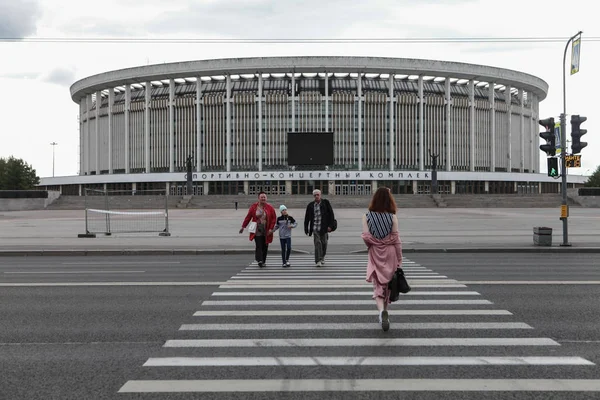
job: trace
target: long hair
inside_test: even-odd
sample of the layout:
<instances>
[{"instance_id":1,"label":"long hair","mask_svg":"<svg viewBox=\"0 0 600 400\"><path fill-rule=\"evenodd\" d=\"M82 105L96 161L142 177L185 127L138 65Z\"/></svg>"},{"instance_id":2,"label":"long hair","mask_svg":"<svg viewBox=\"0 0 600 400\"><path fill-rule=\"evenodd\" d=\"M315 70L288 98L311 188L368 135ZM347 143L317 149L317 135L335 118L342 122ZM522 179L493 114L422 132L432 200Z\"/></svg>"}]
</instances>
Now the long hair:
<instances>
[{"instance_id":1,"label":"long hair","mask_svg":"<svg viewBox=\"0 0 600 400\"><path fill-rule=\"evenodd\" d=\"M397 208L395 201L392 195L390 190L386 187L380 187L374 194L369 205L369 211L378 212L386 212L396 214Z\"/></svg>"}]
</instances>

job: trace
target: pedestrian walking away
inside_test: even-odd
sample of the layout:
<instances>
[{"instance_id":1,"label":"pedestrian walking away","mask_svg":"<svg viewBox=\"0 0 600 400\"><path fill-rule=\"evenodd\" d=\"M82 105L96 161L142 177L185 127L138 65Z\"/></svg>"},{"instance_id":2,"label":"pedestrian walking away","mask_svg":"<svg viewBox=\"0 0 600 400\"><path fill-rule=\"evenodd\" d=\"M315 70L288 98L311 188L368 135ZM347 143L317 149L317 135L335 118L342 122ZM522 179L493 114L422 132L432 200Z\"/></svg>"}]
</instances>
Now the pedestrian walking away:
<instances>
[{"instance_id":1,"label":"pedestrian walking away","mask_svg":"<svg viewBox=\"0 0 600 400\"><path fill-rule=\"evenodd\" d=\"M260 192L258 196L258 201L250 206L246 216L239 231L240 235L248 226L249 234L249 240L255 242L255 259L261 269L266 265L266 261L268 250L268 245L272 242L273 238L272 231L275 225L277 218L275 210L267 201L267 196L264 192Z\"/></svg>"},{"instance_id":2,"label":"pedestrian walking away","mask_svg":"<svg viewBox=\"0 0 600 400\"><path fill-rule=\"evenodd\" d=\"M388 188L382 187L375 192L370 203L368 211L362 218L362 238L368 249L368 257L366 281L373 284L373 294L379 314L379 323L384 331L388 331L390 327L388 308L390 301L390 291L388 284L392 279L396 269L401 268L402 258L402 246L398 230L397 208L393 197Z\"/></svg>"},{"instance_id":3,"label":"pedestrian walking away","mask_svg":"<svg viewBox=\"0 0 600 400\"><path fill-rule=\"evenodd\" d=\"M277 221L271 233L272 235L274 231L279 230L279 235L281 247L282 263L282 267L286 268L290 266L289 258L291 253L291 243L292 229L297 227L297 223L295 219L291 216L288 213L287 207L284 205L280 205L279 209L281 214L277 219Z\"/></svg>"},{"instance_id":4,"label":"pedestrian walking away","mask_svg":"<svg viewBox=\"0 0 600 400\"><path fill-rule=\"evenodd\" d=\"M305 214L304 225L305 234L309 236L313 235L315 260L316 267L324 266L328 243L329 233L336 229L337 224L331 204L327 199L322 198L322 192L316 188L313 192L314 201L310 202L307 206Z\"/></svg>"}]
</instances>

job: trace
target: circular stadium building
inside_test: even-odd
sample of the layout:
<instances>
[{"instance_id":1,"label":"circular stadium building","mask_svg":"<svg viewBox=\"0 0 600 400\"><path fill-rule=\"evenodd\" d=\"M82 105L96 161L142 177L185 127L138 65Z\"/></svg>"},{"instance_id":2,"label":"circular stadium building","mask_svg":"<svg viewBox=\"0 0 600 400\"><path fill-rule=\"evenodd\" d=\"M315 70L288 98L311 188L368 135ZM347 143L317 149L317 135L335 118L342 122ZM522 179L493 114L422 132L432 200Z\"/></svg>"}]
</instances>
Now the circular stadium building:
<instances>
[{"instance_id":1,"label":"circular stadium building","mask_svg":"<svg viewBox=\"0 0 600 400\"><path fill-rule=\"evenodd\" d=\"M187 194L187 171L191 169L193 195L255 194L262 190L269 194L310 194L315 187L330 195L368 195L381 184L390 187L395 194L426 194L432 191L432 169L436 169L437 189L440 194L471 193L558 193L559 181L540 173L539 103L546 97L548 86L543 80L526 73L480 65L430 60L362 57L275 57L206 60L144 66L107 72L79 80L71 86L71 98L79 105L80 141L79 176L43 178L40 186L69 195L81 195L86 188L124 191L160 190L173 195ZM332 159L317 165L288 162L288 154L305 156L322 151L320 138L331 138ZM289 138L307 134L300 145L288 146ZM581 177L569 175L569 186L578 184Z\"/></svg>"}]
</instances>

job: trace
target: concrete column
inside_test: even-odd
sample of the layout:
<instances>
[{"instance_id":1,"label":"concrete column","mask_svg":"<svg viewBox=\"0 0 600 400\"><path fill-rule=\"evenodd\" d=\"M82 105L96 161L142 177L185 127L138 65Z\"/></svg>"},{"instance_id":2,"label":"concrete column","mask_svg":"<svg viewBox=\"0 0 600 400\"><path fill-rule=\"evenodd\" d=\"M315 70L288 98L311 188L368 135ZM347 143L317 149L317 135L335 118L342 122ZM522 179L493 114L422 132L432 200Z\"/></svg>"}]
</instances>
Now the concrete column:
<instances>
[{"instance_id":1,"label":"concrete column","mask_svg":"<svg viewBox=\"0 0 600 400\"><path fill-rule=\"evenodd\" d=\"M324 131L329 133L329 87L328 82L329 84L328 74L326 70L325 73L325 127Z\"/></svg>"},{"instance_id":2,"label":"concrete column","mask_svg":"<svg viewBox=\"0 0 600 400\"><path fill-rule=\"evenodd\" d=\"M210 182L206 181L204 182L203 183L203 195L208 195L209 193L209 183Z\"/></svg>"},{"instance_id":3,"label":"concrete column","mask_svg":"<svg viewBox=\"0 0 600 400\"><path fill-rule=\"evenodd\" d=\"M79 160L79 168L78 175L85 175L85 137L84 110L87 110L87 96L80 99L79 110Z\"/></svg>"},{"instance_id":4,"label":"concrete column","mask_svg":"<svg viewBox=\"0 0 600 400\"><path fill-rule=\"evenodd\" d=\"M125 109L124 113L125 127L125 173L130 173L130 161L129 163L130 155L130 126L129 119L131 104L131 88L129 84L126 84L125 89L126 89L125 94Z\"/></svg>"},{"instance_id":5,"label":"concrete column","mask_svg":"<svg viewBox=\"0 0 600 400\"><path fill-rule=\"evenodd\" d=\"M328 196L334 196L336 195L335 186L335 182L334 180L330 180L329 182L328 180Z\"/></svg>"},{"instance_id":6,"label":"concrete column","mask_svg":"<svg viewBox=\"0 0 600 400\"><path fill-rule=\"evenodd\" d=\"M418 146L419 162L419 170L422 171L424 170L424 121L425 123L424 114L424 94L423 77L421 74L418 79L418 91L419 113L419 119L418 134L419 140Z\"/></svg>"},{"instance_id":7,"label":"concrete column","mask_svg":"<svg viewBox=\"0 0 600 400\"><path fill-rule=\"evenodd\" d=\"M362 161L363 147L362 118L362 73L358 72L357 84L358 106L358 171L362 170Z\"/></svg>"},{"instance_id":8,"label":"concrete column","mask_svg":"<svg viewBox=\"0 0 600 400\"><path fill-rule=\"evenodd\" d=\"M144 119L145 117L144 126L144 147L145 165L145 169L146 173L151 173L150 164L151 157L150 152L150 138L151 104L151 97L152 85L150 81L145 82L145 110Z\"/></svg>"},{"instance_id":9,"label":"concrete column","mask_svg":"<svg viewBox=\"0 0 600 400\"><path fill-rule=\"evenodd\" d=\"M451 194L456 194L456 181L451 181Z\"/></svg>"},{"instance_id":10,"label":"concrete column","mask_svg":"<svg viewBox=\"0 0 600 400\"><path fill-rule=\"evenodd\" d=\"M196 171L201 172L201 163L202 159L201 155L202 149L201 130L202 106L201 77L197 75L196 80L196 102L195 100L196 108Z\"/></svg>"},{"instance_id":11,"label":"concrete column","mask_svg":"<svg viewBox=\"0 0 600 400\"><path fill-rule=\"evenodd\" d=\"M91 134L90 122L91 106L92 102L91 95L86 95L86 126L84 139L85 171L86 176L91 174L91 154L90 150Z\"/></svg>"},{"instance_id":12,"label":"concrete column","mask_svg":"<svg viewBox=\"0 0 600 400\"><path fill-rule=\"evenodd\" d=\"M290 195L292 194L292 181L290 180L286 180L285 183L285 194Z\"/></svg>"},{"instance_id":13,"label":"concrete column","mask_svg":"<svg viewBox=\"0 0 600 400\"><path fill-rule=\"evenodd\" d=\"M175 160L175 133L174 131L175 127L174 123L175 119L174 107L175 87L175 82L173 78L169 79L169 172L174 172Z\"/></svg>"},{"instance_id":14,"label":"concrete column","mask_svg":"<svg viewBox=\"0 0 600 400\"><path fill-rule=\"evenodd\" d=\"M231 76L228 74L226 77L226 171L231 171L231 121L232 117L231 106Z\"/></svg>"},{"instance_id":15,"label":"concrete column","mask_svg":"<svg viewBox=\"0 0 600 400\"><path fill-rule=\"evenodd\" d=\"M390 159L389 164L389 170L392 171L394 170L395 160L394 161L395 149L394 122L394 78L393 74L390 74L389 81L389 145L389 155Z\"/></svg>"},{"instance_id":16,"label":"concrete column","mask_svg":"<svg viewBox=\"0 0 600 400\"><path fill-rule=\"evenodd\" d=\"M296 114L295 105L295 75L294 71L292 71L291 78L291 127L290 132L295 132L296 131L295 126L295 112Z\"/></svg>"},{"instance_id":17,"label":"concrete column","mask_svg":"<svg viewBox=\"0 0 600 400\"><path fill-rule=\"evenodd\" d=\"M529 172L534 173L540 169L536 164L535 150L537 150L537 146L535 144L535 136L537 136L536 128L536 124L537 116L535 111L534 102L536 98L530 91L527 95L531 97L529 98L530 106L530 120L529 118L530 126L530 133L528 139L530 143L530 153Z\"/></svg>"},{"instance_id":18,"label":"concrete column","mask_svg":"<svg viewBox=\"0 0 600 400\"><path fill-rule=\"evenodd\" d=\"M249 193L249 181L244 181L244 191L245 195L248 195ZM287 191L287 187L286 185L286 189Z\"/></svg>"},{"instance_id":19,"label":"concrete column","mask_svg":"<svg viewBox=\"0 0 600 400\"><path fill-rule=\"evenodd\" d=\"M166 182L165 185L165 195L167 195L168 196L170 192L170 182Z\"/></svg>"},{"instance_id":20,"label":"concrete column","mask_svg":"<svg viewBox=\"0 0 600 400\"><path fill-rule=\"evenodd\" d=\"M113 146L112 141L112 130L113 116L114 94L114 90L111 86L108 93L108 156L108 166L109 174L113 174L112 151Z\"/></svg>"},{"instance_id":21,"label":"concrete column","mask_svg":"<svg viewBox=\"0 0 600 400\"><path fill-rule=\"evenodd\" d=\"M263 161L263 149L262 145L263 139L263 132L262 125L263 127L262 118L262 102L263 96L262 92L263 84L262 77L262 73L259 73L258 76L258 123L257 131L258 143L258 171L262 171Z\"/></svg>"},{"instance_id":22,"label":"concrete column","mask_svg":"<svg viewBox=\"0 0 600 400\"><path fill-rule=\"evenodd\" d=\"M372 193L376 193L375 192L378 188L378 181L376 180L372 180L371 184L372 186Z\"/></svg>"},{"instance_id":23,"label":"concrete column","mask_svg":"<svg viewBox=\"0 0 600 400\"><path fill-rule=\"evenodd\" d=\"M485 181L484 186L484 191L485 193L489 193L489 181Z\"/></svg>"},{"instance_id":24,"label":"concrete column","mask_svg":"<svg viewBox=\"0 0 600 400\"><path fill-rule=\"evenodd\" d=\"M507 85L505 91L505 102L507 110L507 121L508 143L508 163L507 172L512 172L512 106L511 91L512 89L510 85Z\"/></svg>"},{"instance_id":25,"label":"concrete column","mask_svg":"<svg viewBox=\"0 0 600 400\"><path fill-rule=\"evenodd\" d=\"M473 80L469 80L469 128L470 142L469 146L470 154L470 171L475 172L475 118L476 120L475 111L475 107L474 90L475 84Z\"/></svg>"},{"instance_id":26,"label":"concrete column","mask_svg":"<svg viewBox=\"0 0 600 400\"><path fill-rule=\"evenodd\" d=\"M80 183L78 186L78 192L79 194L77 195L82 196L82 186Z\"/></svg>"},{"instance_id":27,"label":"concrete column","mask_svg":"<svg viewBox=\"0 0 600 400\"><path fill-rule=\"evenodd\" d=\"M445 88L446 122L446 141L446 171L452 171L451 164L451 105L452 101L451 96L450 85L450 81L449 77L446 77L445 82Z\"/></svg>"},{"instance_id":28,"label":"concrete column","mask_svg":"<svg viewBox=\"0 0 600 400\"><path fill-rule=\"evenodd\" d=\"M418 192L418 181L414 180L413 179L412 184L413 194L417 194Z\"/></svg>"},{"instance_id":29,"label":"concrete column","mask_svg":"<svg viewBox=\"0 0 600 400\"><path fill-rule=\"evenodd\" d=\"M137 184L138 183L134 182L132 184L132 196L137 190Z\"/></svg>"},{"instance_id":30,"label":"concrete column","mask_svg":"<svg viewBox=\"0 0 600 400\"><path fill-rule=\"evenodd\" d=\"M99 164L100 156L100 129L99 124L100 110L102 99L101 92L97 90L96 94L96 98L95 121L95 167L96 175L100 175L100 162Z\"/></svg>"},{"instance_id":31,"label":"concrete column","mask_svg":"<svg viewBox=\"0 0 600 400\"><path fill-rule=\"evenodd\" d=\"M520 124L519 128L520 142L520 172L523 173L525 168L525 151L524 146L525 142L524 123L524 110L525 106L524 103L524 94L523 89L518 89L518 94L520 109Z\"/></svg>"},{"instance_id":32,"label":"concrete column","mask_svg":"<svg viewBox=\"0 0 600 400\"><path fill-rule=\"evenodd\" d=\"M489 94L490 116L490 120L491 148L491 156L490 171L493 172L495 171L496 161L495 135L495 95L494 97L495 91L495 83L491 82L493 83L489 83Z\"/></svg>"}]
</instances>

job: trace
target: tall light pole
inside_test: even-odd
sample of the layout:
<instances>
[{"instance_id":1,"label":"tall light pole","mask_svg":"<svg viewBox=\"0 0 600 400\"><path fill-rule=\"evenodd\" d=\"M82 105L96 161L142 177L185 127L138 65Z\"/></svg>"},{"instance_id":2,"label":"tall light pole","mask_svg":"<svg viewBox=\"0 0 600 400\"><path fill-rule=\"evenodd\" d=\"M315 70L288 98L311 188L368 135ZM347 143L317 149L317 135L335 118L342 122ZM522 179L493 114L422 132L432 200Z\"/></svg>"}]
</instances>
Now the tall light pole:
<instances>
[{"instance_id":1,"label":"tall light pole","mask_svg":"<svg viewBox=\"0 0 600 400\"><path fill-rule=\"evenodd\" d=\"M54 174L55 158L55 146L59 143L55 142L51 142L50 145L52 145L53 151L52 168L52 175L54 178Z\"/></svg>"}]
</instances>

